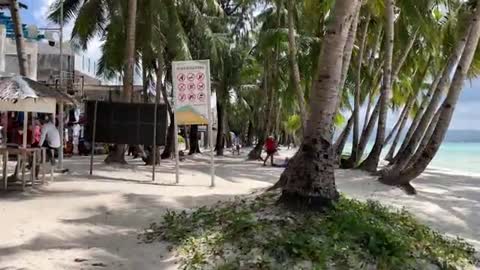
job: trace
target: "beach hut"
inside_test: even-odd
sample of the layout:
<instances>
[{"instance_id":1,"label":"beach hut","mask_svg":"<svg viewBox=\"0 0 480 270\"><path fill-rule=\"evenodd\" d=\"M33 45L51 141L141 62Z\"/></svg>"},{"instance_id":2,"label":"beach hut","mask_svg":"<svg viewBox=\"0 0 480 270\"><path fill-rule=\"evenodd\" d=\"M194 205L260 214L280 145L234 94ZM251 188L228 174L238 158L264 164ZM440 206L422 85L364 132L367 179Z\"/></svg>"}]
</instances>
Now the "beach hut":
<instances>
[{"instance_id":1,"label":"beach hut","mask_svg":"<svg viewBox=\"0 0 480 270\"><path fill-rule=\"evenodd\" d=\"M12 77L0 77L0 111L7 112L24 112L23 127L23 139L22 144L17 147L7 147L5 142L0 152L4 155L4 188L7 189L7 178L6 165L8 158L8 154L16 153L19 159L26 159L27 153L31 153L35 156L40 149L28 148L27 139L28 112L47 113L55 115L57 103L71 104L75 105L75 101L66 94L25 77L19 76ZM23 162L22 175L22 186L25 187L24 170L25 162ZM33 171L32 173L32 184L33 182ZM7 121L3 122L6 126ZM5 130L9 127L4 127Z\"/></svg>"}]
</instances>

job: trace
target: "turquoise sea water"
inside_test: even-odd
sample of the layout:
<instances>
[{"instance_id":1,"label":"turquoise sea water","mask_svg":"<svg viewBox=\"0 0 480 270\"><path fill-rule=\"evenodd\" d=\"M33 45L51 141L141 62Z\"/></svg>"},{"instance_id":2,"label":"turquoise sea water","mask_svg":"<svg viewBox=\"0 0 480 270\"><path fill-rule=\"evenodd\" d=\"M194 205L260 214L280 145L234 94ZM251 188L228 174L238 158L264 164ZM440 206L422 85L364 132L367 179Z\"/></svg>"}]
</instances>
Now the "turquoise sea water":
<instances>
[{"instance_id":1,"label":"turquoise sea water","mask_svg":"<svg viewBox=\"0 0 480 270\"><path fill-rule=\"evenodd\" d=\"M477 174L480 174L480 143L450 143L446 142L448 143L443 143L437 154L432 162L430 166L432 167Z\"/></svg>"},{"instance_id":2,"label":"turquoise sea water","mask_svg":"<svg viewBox=\"0 0 480 270\"><path fill-rule=\"evenodd\" d=\"M438 168L446 170L471 174L480 174L480 143L460 143L446 142L442 144L442 145L434 159L429 166L432 168ZM350 152L351 146L347 145L344 152ZM390 146L385 147L385 155ZM373 143L369 145L369 148L373 147Z\"/></svg>"}]
</instances>

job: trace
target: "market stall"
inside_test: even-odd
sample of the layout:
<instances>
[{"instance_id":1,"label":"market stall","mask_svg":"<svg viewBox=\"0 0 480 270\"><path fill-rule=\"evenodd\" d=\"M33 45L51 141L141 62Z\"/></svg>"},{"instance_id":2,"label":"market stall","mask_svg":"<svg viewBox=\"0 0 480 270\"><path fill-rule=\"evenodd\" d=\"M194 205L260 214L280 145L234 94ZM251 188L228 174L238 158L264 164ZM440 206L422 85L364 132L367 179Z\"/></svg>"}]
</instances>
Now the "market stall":
<instances>
[{"instance_id":1,"label":"market stall","mask_svg":"<svg viewBox=\"0 0 480 270\"><path fill-rule=\"evenodd\" d=\"M33 165L30 166L32 171L31 176L31 184L35 185L36 171L35 173L37 157L41 157L42 182L44 181L45 175L45 165L46 149L39 147L32 147L27 139L29 114L40 113L51 114L55 118L57 104L75 104L74 100L66 94L25 77L17 76L12 77L0 77L0 111L4 112L3 131L3 141L0 149L0 153L3 157L3 173L4 189L8 188L7 166L9 155L15 155L17 158L17 168L15 172L21 167L21 175L22 189L26 187L25 170L28 159L33 160ZM10 143L7 135L8 127L8 120L6 119L9 112L19 112L23 118L23 128L21 141ZM53 180L53 166L50 170L51 179ZM35 123L32 120L32 130Z\"/></svg>"}]
</instances>

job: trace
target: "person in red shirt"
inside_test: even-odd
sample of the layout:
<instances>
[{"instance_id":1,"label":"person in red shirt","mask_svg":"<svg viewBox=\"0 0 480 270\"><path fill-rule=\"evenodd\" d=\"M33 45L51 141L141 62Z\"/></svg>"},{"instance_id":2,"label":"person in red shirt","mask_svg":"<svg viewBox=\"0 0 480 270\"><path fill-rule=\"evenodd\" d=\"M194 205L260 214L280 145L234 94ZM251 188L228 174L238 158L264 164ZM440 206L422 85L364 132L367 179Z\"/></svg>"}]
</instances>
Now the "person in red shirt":
<instances>
[{"instance_id":1,"label":"person in red shirt","mask_svg":"<svg viewBox=\"0 0 480 270\"><path fill-rule=\"evenodd\" d=\"M267 156L264 160L264 164L262 165L266 166L266 163L269 158L270 158L272 167L274 164L274 155L277 151L277 145L275 139L272 137L274 136L269 136L266 141L265 144L265 148L267 155Z\"/></svg>"}]
</instances>

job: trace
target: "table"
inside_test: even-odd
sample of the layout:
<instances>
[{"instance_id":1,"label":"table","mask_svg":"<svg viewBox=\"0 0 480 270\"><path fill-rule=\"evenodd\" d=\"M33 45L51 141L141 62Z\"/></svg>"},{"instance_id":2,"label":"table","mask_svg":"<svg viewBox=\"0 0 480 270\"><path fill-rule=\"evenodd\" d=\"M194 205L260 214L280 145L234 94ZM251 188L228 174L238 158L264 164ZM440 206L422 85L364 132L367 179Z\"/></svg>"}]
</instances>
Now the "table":
<instances>
[{"instance_id":1,"label":"table","mask_svg":"<svg viewBox=\"0 0 480 270\"><path fill-rule=\"evenodd\" d=\"M29 147L25 148L7 147L0 147L0 153L3 157L3 172L4 190L8 190L8 176L7 167L9 156L12 154L17 156L17 166L21 166L21 172L22 190L25 190L26 182L25 176L26 164L28 161L27 157L33 156L33 160L31 168L31 178L32 186L34 186L35 182L37 155L41 155L41 164L40 168L42 172L42 184L46 183L45 182L45 177L46 153L47 149L35 147L31 148ZM54 179L53 170L53 166L51 166L50 171L50 180L53 181Z\"/></svg>"}]
</instances>

